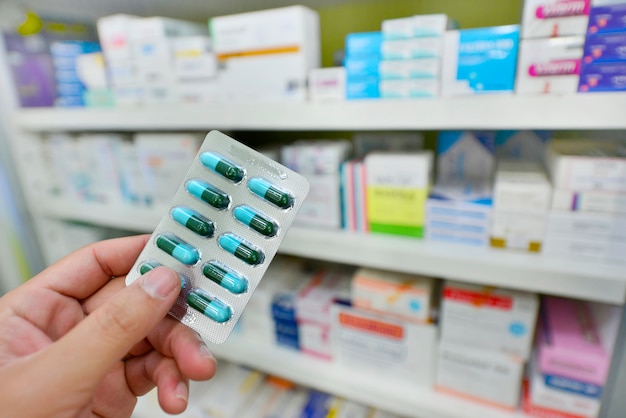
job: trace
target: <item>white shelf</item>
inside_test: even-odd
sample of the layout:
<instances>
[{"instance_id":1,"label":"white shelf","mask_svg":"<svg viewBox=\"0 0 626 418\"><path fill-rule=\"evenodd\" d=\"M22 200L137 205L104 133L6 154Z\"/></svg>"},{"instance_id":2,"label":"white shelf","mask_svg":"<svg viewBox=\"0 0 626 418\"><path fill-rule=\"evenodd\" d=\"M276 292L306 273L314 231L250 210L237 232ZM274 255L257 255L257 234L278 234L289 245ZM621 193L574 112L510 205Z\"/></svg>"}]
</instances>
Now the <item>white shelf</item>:
<instances>
[{"instance_id":1,"label":"white shelf","mask_svg":"<svg viewBox=\"0 0 626 418\"><path fill-rule=\"evenodd\" d=\"M372 100L326 103L297 102L265 103L225 103L202 106L188 106L104 109L57 109L53 108L25 109L16 112L15 119L19 127L26 131L58 131L121 130L125 131L146 130L207 130L212 129L235 130L401 130L476 129L559 129L564 130L585 129L626 129L626 120L622 110L626 108L626 94L607 93L603 94L578 94L566 96L527 96L499 95L417 100Z\"/></svg>"},{"instance_id":2,"label":"white shelf","mask_svg":"<svg viewBox=\"0 0 626 418\"><path fill-rule=\"evenodd\" d=\"M266 373L277 375L302 385L349 399L403 416L419 418L520 418L526 416L519 412L511 412L455 398L418 385L412 382L392 380L361 373L355 370L327 361L317 359L289 349L267 345L242 335L232 335L226 343L219 345L209 345L210 350L219 358L257 369Z\"/></svg>"},{"instance_id":3,"label":"white shelf","mask_svg":"<svg viewBox=\"0 0 626 418\"><path fill-rule=\"evenodd\" d=\"M371 234L365 235L332 230L292 227L280 247L281 253L360 266L365 266L464 281L616 304L623 304L626 300L626 266L621 265L548 257L544 255L440 243L406 238ZM41 206L42 213L51 217L68 220L80 221L139 232L152 232L163 214L159 211L129 207L113 209L101 205L70 203L51 199Z\"/></svg>"}]
</instances>

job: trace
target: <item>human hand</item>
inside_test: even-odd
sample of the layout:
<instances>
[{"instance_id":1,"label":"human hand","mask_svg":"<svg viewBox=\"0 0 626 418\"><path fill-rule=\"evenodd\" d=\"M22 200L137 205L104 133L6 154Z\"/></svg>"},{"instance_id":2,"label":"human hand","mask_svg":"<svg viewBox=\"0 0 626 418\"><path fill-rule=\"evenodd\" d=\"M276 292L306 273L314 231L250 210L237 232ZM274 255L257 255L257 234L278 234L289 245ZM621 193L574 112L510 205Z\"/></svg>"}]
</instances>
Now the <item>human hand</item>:
<instances>
[{"instance_id":1,"label":"human hand","mask_svg":"<svg viewBox=\"0 0 626 418\"><path fill-rule=\"evenodd\" d=\"M209 380L215 373L216 361L195 332L167 315L181 289L179 276L167 267L159 267L147 273L127 287L123 281L148 239L147 235L98 242L69 255L0 299L0 409L2 416L14 418L59 417L130 417L138 397L157 386L159 402L164 411L174 414L185 410L188 399L188 380Z\"/></svg>"}]
</instances>

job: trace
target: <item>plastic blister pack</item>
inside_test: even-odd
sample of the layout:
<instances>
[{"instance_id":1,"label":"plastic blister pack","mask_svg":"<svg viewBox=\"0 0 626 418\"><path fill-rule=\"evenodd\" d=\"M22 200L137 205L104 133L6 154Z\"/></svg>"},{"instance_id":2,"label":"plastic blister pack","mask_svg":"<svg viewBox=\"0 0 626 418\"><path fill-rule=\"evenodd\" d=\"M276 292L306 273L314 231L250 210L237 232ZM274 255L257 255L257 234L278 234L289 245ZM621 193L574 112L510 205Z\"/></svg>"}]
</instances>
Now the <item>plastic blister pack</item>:
<instances>
[{"instance_id":1,"label":"plastic blister pack","mask_svg":"<svg viewBox=\"0 0 626 418\"><path fill-rule=\"evenodd\" d=\"M162 218L126 279L127 285L149 271L161 265L169 267L178 272L181 278L181 292L170 314L214 343L224 342L231 332L276 252L309 190L309 184L304 177L227 136L217 131L212 131L206 137L184 180L177 191L167 212Z\"/></svg>"}]
</instances>

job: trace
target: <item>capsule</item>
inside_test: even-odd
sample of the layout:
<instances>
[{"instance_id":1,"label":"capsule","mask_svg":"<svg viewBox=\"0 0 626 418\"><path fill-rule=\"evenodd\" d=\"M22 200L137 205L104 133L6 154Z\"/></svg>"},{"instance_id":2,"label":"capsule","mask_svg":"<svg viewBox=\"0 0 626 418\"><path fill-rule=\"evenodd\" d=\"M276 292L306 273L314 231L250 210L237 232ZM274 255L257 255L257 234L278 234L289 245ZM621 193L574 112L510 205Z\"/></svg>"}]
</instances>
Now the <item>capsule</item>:
<instances>
[{"instance_id":1,"label":"capsule","mask_svg":"<svg viewBox=\"0 0 626 418\"><path fill-rule=\"evenodd\" d=\"M256 231L268 237L272 237L276 235L278 228L275 222L258 213L256 210L248 206L238 206L233 210L233 214L236 219Z\"/></svg>"},{"instance_id":2,"label":"capsule","mask_svg":"<svg viewBox=\"0 0 626 418\"><path fill-rule=\"evenodd\" d=\"M227 322L232 316L232 312L229 306L228 306L219 300L205 293L198 290L192 290L187 297L187 302L189 306L215 321L219 323Z\"/></svg>"},{"instance_id":3,"label":"capsule","mask_svg":"<svg viewBox=\"0 0 626 418\"><path fill-rule=\"evenodd\" d=\"M214 153L208 152L203 152L200 156L200 160L204 166L212 170L226 178L236 183L242 180L244 176L244 170L231 162Z\"/></svg>"},{"instance_id":4,"label":"capsule","mask_svg":"<svg viewBox=\"0 0 626 418\"><path fill-rule=\"evenodd\" d=\"M171 212L172 218L182 225L199 235L205 237L211 237L213 234L215 229L213 223L189 208L179 206L173 208Z\"/></svg>"},{"instance_id":5,"label":"capsule","mask_svg":"<svg viewBox=\"0 0 626 418\"><path fill-rule=\"evenodd\" d=\"M246 279L240 275L232 271L221 266L215 262L209 262L203 266L203 275L222 287L235 294L241 294L247 290L248 283Z\"/></svg>"},{"instance_id":6,"label":"capsule","mask_svg":"<svg viewBox=\"0 0 626 418\"><path fill-rule=\"evenodd\" d=\"M140 274L142 275L160 266L161 266L161 264L157 262L153 261L149 261L142 263L139 268ZM181 289L184 289L186 286L186 280L184 279L182 275L179 275L181 283Z\"/></svg>"},{"instance_id":7,"label":"capsule","mask_svg":"<svg viewBox=\"0 0 626 418\"><path fill-rule=\"evenodd\" d=\"M233 234L225 234L220 237L219 242L220 247L234 255L241 260L251 265L258 265L264 261L264 254L258 249L246 243L240 238Z\"/></svg>"},{"instance_id":8,"label":"capsule","mask_svg":"<svg viewBox=\"0 0 626 418\"><path fill-rule=\"evenodd\" d=\"M290 194L279 189L263 179L257 178L253 178L248 181L248 188L255 194L271 203L283 209L287 209L293 206L293 198Z\"/></svg>"},{"instance_id":9,"label":"capsule","mask_svg":"<svg viewBox=\"0 0 626 418\"><path fill-rule=\"evenodd\" d=\"M156 238L156 246L182 263L188 265L193 265L197 263L199 259L199 253L197 249L178 238L172 235L161 235Z\"/></svg>"},{"instance_id":10,"label":"capsule","mask_svg":"<svg viewBox=\"0 0 626 418\"><path fill-rule=\"evenodd\" d=\"M230 203L230 199L228 195L220 190L206 183L196 180L192 180L187 183L187 191L193 196L217 209L222 210L227 208Z\"/></svg>"}]
</instances>

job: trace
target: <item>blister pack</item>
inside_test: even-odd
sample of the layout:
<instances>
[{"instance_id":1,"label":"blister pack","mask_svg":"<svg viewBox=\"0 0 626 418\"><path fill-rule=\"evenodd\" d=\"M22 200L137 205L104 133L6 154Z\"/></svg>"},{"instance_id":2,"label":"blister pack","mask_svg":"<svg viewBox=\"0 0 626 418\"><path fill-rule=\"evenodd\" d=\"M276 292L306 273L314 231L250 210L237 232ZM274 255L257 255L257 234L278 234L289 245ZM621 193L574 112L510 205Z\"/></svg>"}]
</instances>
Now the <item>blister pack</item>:
<instances>
[{"instance_id":1,"label":"blister pack","mask_svg":"<svg viewBox=\"0 0 626 418\"><path fill-rule=\"evenodd\" d=\"M169 267L178 272L181 278L181 293L169 313L184 324L192 328L212 343L222 343L227 339L270 263L309 190L309 183L302 176L218 131L211 131L206 137L185 178L177 190L168 212L162 218L126 279L127 286L147 272L161 265Z\"/></svg>"}]
</instances>

